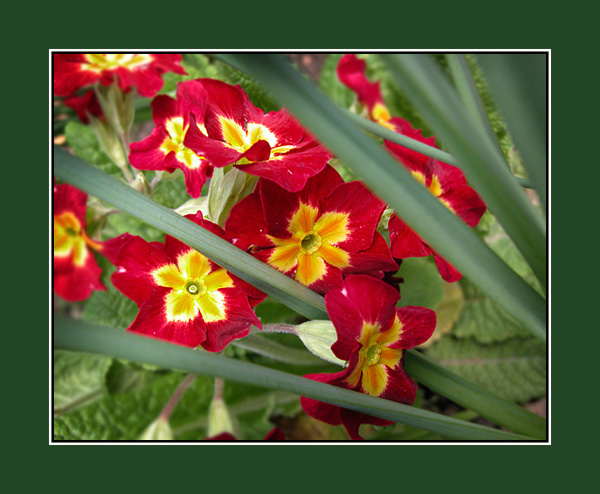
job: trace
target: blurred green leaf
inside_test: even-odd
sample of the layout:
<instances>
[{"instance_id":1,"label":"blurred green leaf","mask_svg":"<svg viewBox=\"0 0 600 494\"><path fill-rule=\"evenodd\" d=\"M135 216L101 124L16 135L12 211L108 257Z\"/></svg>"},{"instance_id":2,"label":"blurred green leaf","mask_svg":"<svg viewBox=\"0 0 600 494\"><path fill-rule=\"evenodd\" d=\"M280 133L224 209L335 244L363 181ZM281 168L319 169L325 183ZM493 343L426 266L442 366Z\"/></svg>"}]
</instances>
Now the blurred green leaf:
<instances>
[{"instance_id":1,"label":"blurred green leaf","mask_svg":"<svg viewBox=\"0 0 600 494\"><path fill-rule=\"evenodd\" d=\"M94 133L90 127L78 121L71 121L66 125L65 134L68 145L77 156L99 168L109 174L119 179L123 179L123 173L119 167L113 163L106 153L102 149Z\"/></svg>"},{"instance_id":2,"label":"blurred green leaf","mask_svg":"<svg viewBox=\"0 0 600 494\"><path fill-rule=\"evenodd\" d=\"M60 414L95 401L105 392L104 379L112 361L111 357L98 356L66 351L56 350L54 354L53 380L54 384L53 403L55 414Z\"/></svg>"},{"instance_id":3,"label":"blurred green leaf","mask_svg":"<svg viewBox=\"0 0 600 494\"><path fill-rule=\"evenodd\" d=\"M438 364L491 392L509 400L523 403L542 396L546 393L546 350L545 343L530 337L522 338L514 338L495 344L480 344L476 340L468 338L459 339L446 336L426 350L426 354L436 360Z\"/></svg>"},{"instance_id":4,"label":"blurred green leaf","mask_svg":"<svg viewBox=\"0 0 600 494\"><path fill-rule=\"evenodd\" d=\"M443 281L434 263L429 258L409 258L402 261L398 275L403 278L403 282L400 286L401 298L398 307L413 306L419 306L429 308L435 310L442 301L444 296L443 285Z\"/></svg>"}]
</instances>

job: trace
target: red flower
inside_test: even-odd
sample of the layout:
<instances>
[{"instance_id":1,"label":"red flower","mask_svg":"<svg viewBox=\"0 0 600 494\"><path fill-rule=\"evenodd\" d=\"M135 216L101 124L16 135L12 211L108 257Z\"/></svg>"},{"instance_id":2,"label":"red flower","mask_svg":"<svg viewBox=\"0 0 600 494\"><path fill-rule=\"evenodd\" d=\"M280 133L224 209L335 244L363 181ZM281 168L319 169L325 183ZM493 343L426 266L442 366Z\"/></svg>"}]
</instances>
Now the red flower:
<instances>
[{"instance_id":1,"label":"red flower","mask_svg":"<svg viewBox=\"0 0 600 494\"><path fill-rule=\"evenodd\" d=\"M285 440L285 436L282 430L276 427L275 427L265 436L263 440L268 441L281 441ZM213 441L233 441L238 439L234 435L228 432L223 432L211 437L207 437L206 440Z\"/></svg>"},{"instance_id":2,"label":"red flower","mask_svg":"<svg viewBox=\"0 0 600 494\"><path fill-rule=\"evenodd\" d=\"M436 317L432 310L419 307L395 308L399 294L386 283L367 276L354 275L346 278L341 289L330 290L325 296L327 310L339 338L330 348L337 357L348 362L348 367L340 372L332 374L311 374L303 377L393 401L411 405L415 400L416 384L405 372L403 366L404 351L427 341L435 329ZM360 424L391 425L391 422L301 396L301 404L305 412L312 417L333 425L343 424L352 439L362 439L358 433Z\"/></svg>"},{"instance_id":3,"label":"red flower","mask_svg":"<svg viewBox=\"0 0 600 494\"><path fill-rule=\"evenodd\" d=\"M190 113L195 114L194 126L198 125L198 132L206 133L203 123L203 118L206 105L206 95L201 86L184 83L179 83L177 94L177 100L165 95L157 96L152 102L153 119L156 125L151 134L143 141L131 144L129 158L130 162L135 168L143 170L163 170L171 172L178 168L183 171L185 179L187 192L194 198L199 197L206 179L212 175L212 169L208 161L201 155L184 145L184 139L190 126Z\"/></svg>"},{"instance_id":4,"label":"red flower","mask_svg":"<svg viewBox=\"0 0 600 494\"><path fill-rule=\"evenodd\" d=\"M391 256L386 242L376 229L386 205L357 181L346 184L334 169L328 166L322 172L308 180L305 187L298 193L288 192L272 182L265 180L260 180L256 191L234 206L225 225L226 232L232 243L319 293L324 293L334 287L341 286L343 275L360 272L382 277L384 272L399 269Z\"/></svg>"},{"instance_id":5,"label":"red flower","mask_svg":"<svg viewBox=\"0 0 600 494\"><path fill-rule=\"evenodd\" d=\"M183 83L182 86L190 86L187 94L196 94L204 90L207 96L206 110L204 121L206 132L194 125L190 126L183 144L210 161L213 166L220 167L232 164L246 172L275 182L285 189L294 192L303 188L308 178L313 176L322 170L332 156L284 110L265 114L251 103L246 93L238 86L232 86L220 81L211 79L200 79Z\"/></svg>"},{"instance_id":6,"label":"red flower","mask_svg":"<svg viewBox=\"0 0 600 494\"><path fill-rule=\"evenodd\" d=\"M163 86L162 73L173 72L180 74L187 74L180 64L183 55L177 54L79 54L54 53L54 94L58 96L69 96L82 87L90 86L98 82L105 86L111 85L116 79L120 88L124 91L129 91L132 86L136 87L140 95L146 97L153 97Z\"/></svg>"},{"instance_id":7,"label":"red flower","mask_svg":"<svg viewBox=\"0 0 600 494\"><path fill-rule=\"evenodd\" d=\"M477 225L487 207L476 192L468 185L465 177L461 170L453 166L436 160L389 141L385 140L385 145L411 172L414 178L422 184L449 209L472 227ZM415 129L404 119L391 116L381 96L379 82L372 83L365 77L366 63L352 54L341 57L337 70L340 81L356 92L362 105L368 108L370 119L397 132L429 145L435 147L435 137L424 138L419 130ZM444 281L453 282L458 280L463 276L453 266L438 255L410 227L395 214L391 218L389 224L391 251L394 258L423 257L433 254L438 269Z\"/></svg>"},{"instance_id":8,"label":"red flower","mask_svg":"<svg viewBox=\"0 0 600 494\"><path fill-rule=\"evenodd\" d=\"M112 276L112 281L116 288L137 304L141 310L127 330L190 347L201 345L205 350L216 352L222 350L231 340L246 336L252 324L261 328L260 322L249 305L248 297L243 288L245 284L198 252L174 238L167 235L164 244L157 242L147 242L140 237L126 236L114 262L119 268ZM224 234L219 227L203 219L201 213L185 217L223 238Z\"/></svg>"},{"instance_id":9,"label":"red flower","mask_svg":"<svg viewBox=\"0 0 600 494\"><path fill-rule=\"evenodd\" d=\"M64 100L65 105L75 110L80 120L84 123L89 123L89 116L90 114L95 117L103 117L103 112L94 90L89 90L80 96L73 96L69 97Z\"/></svg>"},{"instance_id":10,"label":"red flower","mask_svg":"<svg viewBox=\"0 0 600 494\"><path fill-rule=\"evenodd\" d=\"M89 238L85 231L86 225L86 210L87 194L67 184L54 185L54 232L53 236L54 248L53 262L54 282L54 291L61 297L69 301L80 301L89 298L93 290L107 290L100 280L101 270L97 265L92 249L102 252L103 244Z\"/></svg>"},{"instance_id":11,"label":"red flower","mask_svg":"<svg viewBox=\"0 0 600 494\"><path fill-rule=\"evenodd\" d=\"M394 126L389 122L391 117L389 111L382 98L379 81L372 83L365 77L366 63L364 60L358 58L353 54L346 54L340 59L337 69L337 74L340 81L356 93L361 104L367 109L369 117L373 121L391 129L395 130Z\"/></svg>"},{"instance_id":12,"label":"red flower","mask_svg":"<svg viewBox=\"0 0 600 494\"><path fill-rule=\"evenodd\" d=\"M467 185L466 179L462 171L458 168L426 156L391 142L385 141L386 147L410 170L413 177L423 185L451 211L472 227L476 226L486 210L485 204L474 189ZM458 280L462 277L461 273L429 247L410 227L395 214L390 218L389 227L392 256L398 258L421 257L433 254L435 262L443 279L448 282L453 282ZM395 117L392 119L398 132L431 146L435 146L435 137L424 138L419 130L415 129L405 120Z\"/></svg>"}]
</instances>

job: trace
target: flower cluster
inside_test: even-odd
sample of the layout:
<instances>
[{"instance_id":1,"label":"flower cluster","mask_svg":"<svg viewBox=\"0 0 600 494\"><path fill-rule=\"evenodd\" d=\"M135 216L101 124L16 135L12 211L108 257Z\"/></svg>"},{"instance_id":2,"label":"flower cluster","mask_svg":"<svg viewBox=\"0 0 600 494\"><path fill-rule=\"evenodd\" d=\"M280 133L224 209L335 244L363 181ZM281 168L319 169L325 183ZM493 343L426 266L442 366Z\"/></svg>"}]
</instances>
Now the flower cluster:
<instances>
[{"instance_id":1,"label":"flower cluster","mask_svg":"<svg viewBox=\"0 0 600 494\"><path fill-rule=\"evenodd\" d=\"M456 167L431 158L392 142L385 140L385 146L411 173L415 179L423 185L451 211L472 227L476 226L486 210L486 206L477 193L469 186L462 171ZM371 83L365 75L366 62L349 53L341 58L337 69L339 80L356 93L361 104L367 111L370 119L390 129L435 148L435 137L427 138L423 137L421 131L413 128L409 122L401 118L391 116L382 96L379 82ZM392 254L396 258L423 257L433 254L435 262L444 281L453 282L459 280L462 275L449 263L442 258L409 227L401 218L395 214L390 218L389 227Z\"/></svg>"},{"instance_id":2,"label":"flower cluster","mask_svg":"<svg viewBox=\"0 0 600 494\"><path fill-rule=\"evenodd\" d=\"M188 214L186 218L325 297L326 308L338 336L330 351L347 365L335 374L309 374L307 378L402 403L413 404L417 385L404 371L403 352L428 340L437 325L434 311L419 307L396 308L400 296L398 284L391 281L399 266L395 259L433 255L443 279L454 282L462 276L395 214L389 219L389 241L378 231L386 205L360 181L345 182L329 162L333 156L284 109L267 113L253 105L243 88L206 78L180 82L175 96L157 95L151 103L154 127L147 137L130 145L129 162L136 170L182 171L188 195L197 199L209 177L238 177L243 172L259 178L245 181L243 187L218 200L231 201L220 221L208 206L210 222L202 213ZM110 278L114 286L140 308L128 331L187 346L219 352L233 340L248 335L251 325L262 327L253 309L266 295L168 234L162 242L150 242L128 233L104 242L91 240L85 232L86 195L68 185L54 186L54 284L56 293L68 300L84 300L94 290L105 289L92 250L103 253L117 268ZM123 54L55 54L54 94L70 97L64 102L76 110L81 119L103 115L94 91L74 94L86 86L118 84L110 90L127 92L134 86L142 96L153 97L162 86L162 76L167 70L182 74L181 55ZM387 141L385 146L435 197L470 226L476 226L486 207L459 169ZM341 58L337 73L341 81L355 91L370 120L434 147L434 137L426 138L403 119L389 115L378 82L372 83L365 76L366 63L352 54ZM387 421L303 397L300 403L309 415L330 424L343 425L352 439L360 439L360 424L390 425ZM275 430L268 437L282 440L280 431ZM211 439L233 439L226 434Z\"/></svg>"},{"instance_id":3,"label":"flower cluster","mask_svg":"<svg viewBox=\"0 0 600 494\"><path fill-rule=\"evenodd\" d=\"M246 93L238 86L233 86L214 79L198 79L178 84L177 99L164 96L156 98L152 103L153 116L156 126L149 137L140 142L131 144L130 162L134 167L144 170L163 170L171 172L178 168L184 172L188 193L193 197L198 197L207 177L211 175L213 167L232 165L250 174L273 181L289 191L295 192L303 188L307 180L322 170L332 156L284 110L272 112L265 114L251 103Z\"/></svg>"}]
</instances>

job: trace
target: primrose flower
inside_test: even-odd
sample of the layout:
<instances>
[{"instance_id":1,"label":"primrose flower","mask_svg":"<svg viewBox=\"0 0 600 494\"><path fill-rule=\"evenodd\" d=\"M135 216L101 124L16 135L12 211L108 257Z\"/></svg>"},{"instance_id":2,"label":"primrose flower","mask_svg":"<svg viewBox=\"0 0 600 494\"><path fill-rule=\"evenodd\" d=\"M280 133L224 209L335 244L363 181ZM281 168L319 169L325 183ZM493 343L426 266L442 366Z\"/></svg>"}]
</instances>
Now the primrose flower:
<instances>
[{"instance_id":1,"label":"primrose flower","mask_svg":"<svg viewBox=\"0 0 600 494\"><path fill-rule=\"evenodd\" d=\"M130 144L129 160L133 167L143 170L164 170L172 173L176 169L183 170L187 193L194 198L199 197L206 179L212 175L212 168L205 158L184 145L184 140L190 125L190 111L196 115L193 125L198 125L198 132L206 132L202 123L206 102L205 94L201 91L195 94L196 98L189 97L184 100L182 96L191 85L178 84L177 100L165 95L160 95L154 98L151 104L154 122L156 126L148 137L140 142Z\"/></svg>"},{"instance_id":2,"label":"primrose flower","mask_svg":"<svg viewBox=\"0 0 600 494\"><path fill-rule=\"evenodd\" d=\"M190 125L183 144L210 161L213 166L222 167L232 164L245 172L274 181L286 190L294 192L301 190L308 179L322 170L332 156L283 109L265 114L251 103L247 95L240 86L232 86L220 81L211 79L200 79L193 81L189 81L181 84L188 86L188 95L204 91L207 97L206 110L204 117L205 133L200 126Z\"/></svg>"},{"instance_id":3,"label":"primrose flower","mask_svg":"<svg viewBox=\"0 0 600 494\"><path fill-rule=\"evenodd\" d=\"M340 81L356 93L361 104L368 112L368 115L371 120L395 131L394 123L390 121L392 118L388 109L384 102L381 92L379 80L373 83L369 81L365 74L366 68L366 62L358 58L353 54L346 54L340 59L337 69L337 74Z\"/></svg>"},{"instance_id":4,"label":"primrose flower","mask_svg":"<svg viewBox=\"0 0 600 494\"><path fill-rule=\"evenodd\" d=\"M109 86L116 80L121 90L128 92L132 87L136 87L140 95L146 97L153 97L163 86L162 74L169 72L174 72L178 74L187 74L180 65L182 54L82 54L54 53L54 94L58 96L69 96L82 87L90 86L98 82L105 86Z\"/></svg>"},{"instance_id":5,"label":"primrose flower","mask_svg":"<svg viewBox=\"0 0 600 494\"><path fill-rule=\"evenodd\" d=\"M415 179L423 185L451 211L472 227L476 226L487 209L485 204L474 189L467 185L466 179L462 171L458 168L426 156L391 142L385 141L386 146L409 170ZM433 254L436 265L443 279L448 282L458 281L463 276L454 267L435 252L400 218L395 214L390 218L389 227L392 256L398 258L421 257ZM398 118L394 118L398 131L407 136L431 146L435 146L435 137L424 138L419 130L413 128L408 121Z\"/></svg>"},{"instance_id":6,"label":"primrose flower","mask_svg":"<svg viewBox=\"0 0 600 494\"><path fill-rule=\"evenodd\" d=\"M118 269L111 277L114 286L130 299L134 300L140 309L138 315L126 330L191 347L201 346L209 351L218 352L234 339L246 336L252 324L260 328L261 324L249 304L247 295L236 278L201 254L178 240L167 235L164 244L157 242L147 242L140 237L126 236L115 260ZM203 219L201 213L185 217L218 235L224 235L219 227Z\"/></svg>"},{"instance_id":7,"label":"primrose flower","mask_svg":"<svg viewBox=\"0 0 600 494\"><path fill-rule=\"evenodd\" d=\"M364 275L352 275L345 279L342 288L330 290L325 296L326 308L337 333L338 338L331 348L334 354L349 364L343 371L332 374L311 374L303 377L397 402L412 405L416 394L416 384L405 372L403 366L404 351L421 344L429 339L436 327L436 316L432 310L419 307L396 308L399 295L394 289L382 281ZM391 425L391 422L301 396L301 404L305 412L312 417L332 425L344 425L352 439L362 439L358 432L359 426L364 423L376 425Z\"/></svg>"},{"instance_id":8,"label":"primrose flower","mask_svg":"<svg viewBox=\"0 0 600 494\"><path fill-rule=\"evenodd\" d=\"M343 276L359 272L383 277L385 271L395 271L399 268L392 258L385 240L376 230L385 205L359 181L344 183L339 174L328 165L322 172L308 180L305 187L299 193L292 193L267 180L260 180L256 190L233 208L225 226L228 238L237 246L319 293L325 293L331 288L341 286Z\"/></svg>"},{"instance_id":9,"label":"primrose flower","mask_svg":"<svg viewBox=\"0 0 600 494\"><path fill-rule=\"evenodd\" d=\"M101 270L97 264L92 250L103 251L103 243L89 239L85 230L86 226L86 210L87 194L68 184L54 185L54 209L53 213L54 219L53 257L54 291L61 297L69 301L79 301L87 299L94 290L107 290L100 280Z\"/></svg>"}]
</instances>

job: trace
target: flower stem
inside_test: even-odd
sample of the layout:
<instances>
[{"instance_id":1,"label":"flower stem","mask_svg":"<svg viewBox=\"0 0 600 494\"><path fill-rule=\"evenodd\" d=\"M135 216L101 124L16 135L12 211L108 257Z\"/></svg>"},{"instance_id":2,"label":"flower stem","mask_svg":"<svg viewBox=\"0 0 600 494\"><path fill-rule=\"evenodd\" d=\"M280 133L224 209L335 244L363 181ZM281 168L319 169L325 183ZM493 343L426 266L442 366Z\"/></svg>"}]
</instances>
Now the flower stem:
<instances>
[{"instance_id":1,"label":"flower stem","mask_svg":"<svg viewBox=\"0 0 600 494\"><path fill-rule=\"evenodd\" d=\"M168 421L169 418L174 409L185 392L193 382L196 378L196 374L190 372L184 379L180 384L173 394L170 399L165 406L159 416L162 420Z\"/></svg>"}]
</instances>

